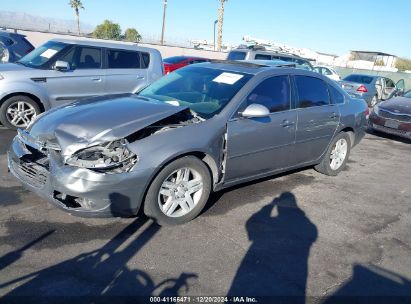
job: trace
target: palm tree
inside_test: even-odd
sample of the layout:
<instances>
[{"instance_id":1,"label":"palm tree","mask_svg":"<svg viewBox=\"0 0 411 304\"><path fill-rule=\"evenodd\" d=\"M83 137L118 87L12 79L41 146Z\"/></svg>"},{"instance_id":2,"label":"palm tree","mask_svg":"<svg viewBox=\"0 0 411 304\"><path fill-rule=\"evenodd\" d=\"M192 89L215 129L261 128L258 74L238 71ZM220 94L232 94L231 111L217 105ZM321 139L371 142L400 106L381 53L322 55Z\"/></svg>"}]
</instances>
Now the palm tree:
<instances>
[{"instance_id":1,"label":"palm tree","mask_svg":"<svg viewBox=\"0 0 411 304\"><path fill-rule=\"evenodd\" d=\"M70 0L69 4L75 11L76 16L77 20L77 25L78 35L80 35L80 20L79 11L80 9L84 9L82 2L82 0Z\"/></svg>"},{"instance_id":2,"label":"palm tree","mask_svg":"<svg viewBox=\"0 0 411 304\"><path fill-rule=\"evenodd\" d=\"M217 46L218 51L221 51L222 45L222 38L223 28L224 10L224 3L229 0L220 0L220 7L218 11L218 38L217 42L218 48Z\"/></svg>"}]
</instances>

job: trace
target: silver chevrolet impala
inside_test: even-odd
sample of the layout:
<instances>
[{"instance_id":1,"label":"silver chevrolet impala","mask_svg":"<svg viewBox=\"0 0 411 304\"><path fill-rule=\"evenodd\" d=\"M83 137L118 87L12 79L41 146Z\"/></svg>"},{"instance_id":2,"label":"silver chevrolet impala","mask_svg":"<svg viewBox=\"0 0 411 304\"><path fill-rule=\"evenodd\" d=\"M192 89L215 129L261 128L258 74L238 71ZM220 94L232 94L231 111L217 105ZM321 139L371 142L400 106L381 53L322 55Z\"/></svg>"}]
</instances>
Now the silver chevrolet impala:
<instances>
[{"instance_id":1,"label":"silver chevrolet impala","mask_svg":"<svg viewBox=\"0 0 411 304\"><path fill-rule=\"evenodd\" d=\"M169 74L136 94L118 95L99 97L53 109L37 117L27 130L20 130L14 140L8 155L9 169L26 187L69 213L84 216L115 216L136 215L139 209L162 225L174 225L190 221L201 212L212 192L252 180L301 167L314 166L316 170L327 175L337 175L345 166L352 147L359 143L365 133L367 106L363 100L351 98L338 85L318 73L285 67L276 67L240 62L212 62L190 66Z\"/></svg>"}]
</instances>

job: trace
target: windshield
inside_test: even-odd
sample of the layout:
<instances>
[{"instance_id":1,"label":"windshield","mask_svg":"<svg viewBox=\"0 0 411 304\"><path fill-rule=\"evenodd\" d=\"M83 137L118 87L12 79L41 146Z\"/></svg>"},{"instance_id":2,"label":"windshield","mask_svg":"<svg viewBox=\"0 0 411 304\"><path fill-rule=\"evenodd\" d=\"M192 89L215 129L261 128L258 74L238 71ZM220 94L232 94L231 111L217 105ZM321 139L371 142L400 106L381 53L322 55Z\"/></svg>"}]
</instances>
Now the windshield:
<instances>
[{"instance_id":1,"label":"windshield","mask_svg":"<svg viewBox=\"0 0 411 304\"><path fill-rule=\"evenodd\" d=\"M45 44L35 49L31 52L19 60L18 63L31 67L41 67L54 57L68 45L63 43L50 41Z\"/></svg>"},{"instance_id":2,"label":"windshield","mask_svg":"<svg viewBox=\"0 0 411 304\"><path fill-rule=\"evenodd\" d=\"M228 56L227 60L244 60L246 58L246 54L245 52L237 51L231 51Z\"/></svg>"},{"instance_id":3,"label":"windshield","mask_svg":"<svg viewBox=\"0 0 411 304\"><path fill-rule=\"evenodd\" d=\"M373 77L364 75L360 75L352 74L353 75L349 75L342 80L358 83L369 84L373 81Z\"/></svg>"},{"instance_id":4,"label":"windshield","mask_svg":"<svg viewBox=\"0 0 411 304\"><path fill-rule=\"evenodd\" d=\"M240 73L201 67L190 66L176 71L168 75L161 78L139 93L140 96L157 99L157 100L174 105L188 106L192 110L204 118L210 118L220 112L243 86L251 79L252 75Z\"/></svg>"}]
</instances>

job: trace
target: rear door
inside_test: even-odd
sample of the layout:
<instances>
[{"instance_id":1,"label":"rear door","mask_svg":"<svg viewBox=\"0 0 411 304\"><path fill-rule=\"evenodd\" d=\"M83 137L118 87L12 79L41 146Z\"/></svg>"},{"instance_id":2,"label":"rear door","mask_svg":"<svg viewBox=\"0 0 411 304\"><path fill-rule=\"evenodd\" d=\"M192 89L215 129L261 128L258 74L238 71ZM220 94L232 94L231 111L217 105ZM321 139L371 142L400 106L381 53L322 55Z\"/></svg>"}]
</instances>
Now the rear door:
<instances>
[{"instance_id":1,"label":"rear door","mask_svg":"<svg viewBox=\"0 0 411 304\"><path fill-rule=\"evenodd\" d=\"M106 67L105 71L106 79L106 93L110 94L133 93L145 87L148 83L148 70L149 54L138 51L132 50L110 49L106 49Z\"/></svg>"},{"instance_id":2,"label":"rear door","mask_svg":"<svg viewBox=\"0 0 411 304\"><path fill-rule=\"evenodd\" d=\"M239 109L241 113L249 104L260 104L266 106L270 112L270 116L259 118L244 118L240 116L236 116L229 121L227 125L227 144L226 181L241 179L246 177L259 175L277 169L288 167L292 158L292 154L295 138L296 122L297 118L296 111L291 110L291 88L288 74L280 76L273 76L265 79L252 90Z\"/></svg>"},{"instance_id":3,"label":"rear door","mask_svg":"<svg viewBox=\"0 0 411 304\"><path fill-rule=\"evenodd\" d=\"M294 165L313 161L318 159L323 153L328 146L336 130L339 123L340 117L338 106L331 102L328 86L324 80L311 76L295 75L294 77L297 96L296 105L298 120L296 133L295 156L293 160Z\"/></svg>"},{"instance_id":4,"label":"rear door","mask_svg":"<svg viewBox=\"0 0 411 304\"><path fill-rule=\"evenodd\" d=\"M52 105L54 106L75 101L76 100L94 96L103 95L105 92L105 79L104 72L102 68L102 49L98 47L86 46L73 46L68 52L58 59L69 63L70 67L70 71L61 71L53 70L48 72L47 80L44 84L48 91Z\"/></svg>"}]
</instances>

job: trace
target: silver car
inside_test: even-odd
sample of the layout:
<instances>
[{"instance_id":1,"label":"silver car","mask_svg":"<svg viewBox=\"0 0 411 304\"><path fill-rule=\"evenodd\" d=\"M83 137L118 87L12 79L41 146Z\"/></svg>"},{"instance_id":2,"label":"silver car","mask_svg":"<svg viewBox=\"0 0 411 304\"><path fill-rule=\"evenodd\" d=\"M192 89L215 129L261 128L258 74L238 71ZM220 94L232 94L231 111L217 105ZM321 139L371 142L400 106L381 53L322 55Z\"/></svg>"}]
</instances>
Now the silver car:
<instances>
[{"instance_id":1,"label":"silver car","mask_svg":"<svg viewBox=\"0 0 411 304\"><path fill-rule=\"evenodd\" d=\"M53 109L38 118L26 131L20 129L8 154L8 165L11 172L28 188L69 213L84 216L136 215L141 207L148 216L163 224L171 225L184 223L196 217L206 204L211 191L216 191L242 183L300 167L313 166L320 172L329 175L336 175L344 168L352 148L361 140L365 133L367 107L363 100L350 98L336 83L317 73L291 68L269 67L239 62L229 63L214 62L193 65L173 72L136 94L107 98L101 97Z\"/></svg>"},{"instance_id":2,"label":"silver car","mask_svg":"<svg viewBox=\"0 0 411 304\"><path fill-rule=\"evenodd\" d=\"M93 40L72 40L54 39L41 46L13 64L0 64L0 122L5 126L12 129L27 127L36 116L48 109L78 100L95 96L109 94L134 93L145 87L163 75L163 67L161 55L156 49L139 47L135 44L128 43L105 42Z\"/></svg>"},{"instance_id":3,"label":"silver car","mask_svg":"<svg viewBox=\"0 0 411 304\"><path fill-rule=\"evenodd\" d=\"M381 101L386 100L398 94L404 93L405 89L405 83L403 79L399 80L395 85L394 81L386 77L379 76L375 75L355 74L350 74L344 78L340 82L344 90L351 95L364 99L367 103L369 107L373 107Z\"/></svg>"}]
</instances>

